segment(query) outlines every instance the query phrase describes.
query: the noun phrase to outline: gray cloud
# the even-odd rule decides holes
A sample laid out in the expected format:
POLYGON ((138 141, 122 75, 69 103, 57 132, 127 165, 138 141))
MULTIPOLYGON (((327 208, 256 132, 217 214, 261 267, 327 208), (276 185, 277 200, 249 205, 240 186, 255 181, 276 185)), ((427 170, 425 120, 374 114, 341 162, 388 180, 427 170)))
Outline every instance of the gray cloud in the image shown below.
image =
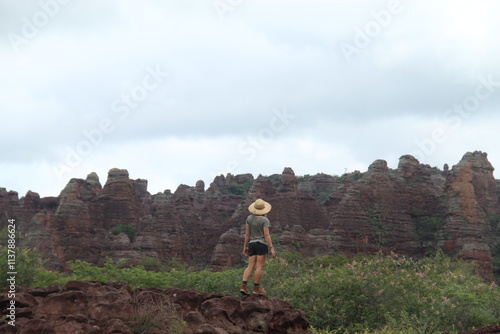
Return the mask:
MULTIPOLYGON (((362 168, 378 157, 394 161, 401 155, 420 150, 419 143, 431 143, 433 130, 443 128, 447 136, 422 158, 432 164, 457 161, 465 151, 475 149, 486 150, 497 137, 489 132, 500 104, 500 88, 493 84, 491 94, 466 116, 446 112, 474 95, 482 80, 500 81, 500 72, 496 64, 500 54, 500 43, 494 33, 500 28, 494 14, 499 5, 491 1, 445 1, 437 3, 429 1, 324 1, 312 3, 305 1, 243 1, 221 17, 211 2, 148 1, 139 3, 130 1, 93 2, 50 0, 18 3, 0 0, 0 110, 4 136, 12 140, 0 142, 1 186, 14 185, 21 193, 35 180, 28 178, 21 182, 14 170, 30 171, 34 178, 46 177, 59 187, 71 176, 83 177, 92 170, 104 171, 117 165, 151 174, 136 176, 167 182, 161 173, 170 173, 170 184, 192 181, 227 169, 227 162, 238 161, 238 170, 259 173, 281 172, 282 167, 293 163, 298 171, 340 173, 345 169, 362 168), (286 127, 250 159, 248 139, 264 134, 277 110, 285 108, 295 117, 286 127), (70 168, 61 181, 54 179, 53 166, 67 162, 68 150, 84 150, 79 164, 70 168), (206 156, 204 165, 197 161, 198 145, 212 151, 211 145, 222 146, 223 152, 206 156), (141 149, 143 164, 138 164, 123 151, 141 149), (154 68, 166 74, 156 82, 147 77, 154 68), (357 49, 356 53, 347 58, 341 46, 348 44, 357 49), (146 165, 169 165, 167 170, 146 165), (391 9, 389 3, 400 4, 391 9)), ((491 148, 490 160, 497 160, 491 148)))

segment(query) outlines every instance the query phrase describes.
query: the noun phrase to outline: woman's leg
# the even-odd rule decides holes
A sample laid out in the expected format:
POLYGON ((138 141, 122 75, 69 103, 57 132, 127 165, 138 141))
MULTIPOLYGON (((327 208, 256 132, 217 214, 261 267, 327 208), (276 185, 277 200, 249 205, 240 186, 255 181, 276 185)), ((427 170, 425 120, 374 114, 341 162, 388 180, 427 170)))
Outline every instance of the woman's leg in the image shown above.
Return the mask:
POLYGON ((257 255, 256 258, 256 264, 255 262, 256 268, 254 278, 254 283, 259 284, 260 284, 261 279, 263 274, 263 270, 265 265, 267 255, 257 255))
POLYGON ((249 278, 255 266, 257 261, 256 261, 258 256, 254 256, 256 255, 249 257, 249 262, 247 267, 244 272, 242 281, 248 281, 249 278))

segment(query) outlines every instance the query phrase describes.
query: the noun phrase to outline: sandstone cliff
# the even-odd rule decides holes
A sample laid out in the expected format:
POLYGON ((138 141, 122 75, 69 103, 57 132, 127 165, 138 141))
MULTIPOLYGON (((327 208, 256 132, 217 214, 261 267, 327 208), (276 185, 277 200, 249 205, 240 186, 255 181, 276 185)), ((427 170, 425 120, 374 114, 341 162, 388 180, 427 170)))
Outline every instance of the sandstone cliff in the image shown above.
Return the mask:
POLYGON ((459 258, 477 262, 485 278, 492 278, 494 265, 500 258, 500 181, 494 179, 493 169, 484 152, 465 153, 459 163, 450 169, 446 165, 443 171, 419 163, 413 156, 403 155, 396 170, 390 169, 384 160, 373 161, 366 172, 356 172, 338 176, 320 174, 297 177, 291 168, 285 168, 281 174, 255 177, 249 174, 219 176, 207 187, 201 180, 194 186, 180 185, 173 193, 169 190, 153 195, 147 191, 147 180, 130 180, 127 170, 111 169, 103 187, 96 173, 90 173, 86 179, 72 179, 58 197, 42 198, 32 191, 19 199, 16 192, 0 188, 1 229, 6 226, 8 218, 15 218, 22 236, 20 246, 38 248, 52 269, 66 270, 67 261, 79 259, 102 265, 108 259, 126 258, 131 264, 148 263, 154 258, 166 263, 176 258, 197 269, 210 265, 214 270, 243 263, 241 252, 247 206, 259 196, 274 205, 268 216, 272 224, 271 231, 278 250, 300 251, 306 256, 341 253, 351 256, 360 252, 369 253, 392 251, 412 256, 421 256, 438 247, 459 258))

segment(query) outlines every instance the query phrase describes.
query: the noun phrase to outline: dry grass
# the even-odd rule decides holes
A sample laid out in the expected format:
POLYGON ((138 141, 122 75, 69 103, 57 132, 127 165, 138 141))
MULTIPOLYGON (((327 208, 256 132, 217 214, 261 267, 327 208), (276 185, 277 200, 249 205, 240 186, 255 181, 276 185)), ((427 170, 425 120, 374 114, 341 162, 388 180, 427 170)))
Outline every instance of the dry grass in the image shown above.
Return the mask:
POLYGON ((160 334, 169 333, 174 334, 181 333, 185 325, 183 321, 180 318, 179 313, 171 299, 160 293, 149 291, 135 291, 132 302, 134 313, 133 321, 130 326, 135 334, 160 334))

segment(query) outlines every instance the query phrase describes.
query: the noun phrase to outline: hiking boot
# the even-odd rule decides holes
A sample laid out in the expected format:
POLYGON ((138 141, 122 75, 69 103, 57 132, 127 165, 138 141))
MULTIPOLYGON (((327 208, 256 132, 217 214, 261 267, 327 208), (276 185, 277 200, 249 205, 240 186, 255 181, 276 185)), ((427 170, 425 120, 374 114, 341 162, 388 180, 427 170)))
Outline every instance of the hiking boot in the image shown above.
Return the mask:
POLYGON ((259 295, 264 295, 268 293, 264 290, 259 287, 261 286, 254 286, 253 289, 253 293, 259 295))
POLYGON ((240 293, 243 295, 250 295, 250 293, 248 289, 246 284, 242 284, 240 288, 240 293))

